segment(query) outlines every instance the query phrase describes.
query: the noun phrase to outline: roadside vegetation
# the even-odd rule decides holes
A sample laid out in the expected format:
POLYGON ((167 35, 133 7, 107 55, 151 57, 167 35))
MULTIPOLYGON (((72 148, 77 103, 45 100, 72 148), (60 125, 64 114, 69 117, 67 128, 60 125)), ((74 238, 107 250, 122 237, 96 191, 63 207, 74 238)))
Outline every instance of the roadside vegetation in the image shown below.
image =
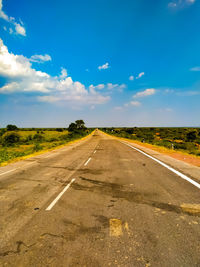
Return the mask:
POLYGON ((198 156, 200 156, 200 128, 166 128, 159 128, 149 127, 151 128, 143 127, 136 127, 132 128, 101 128, 101 130, 109 134, 114 135, 118 137, 126 138, 139 141, 145 143, 165 147, 167 148, 184 152, 198 156))
POLYGON ((19 128, 15 125, 9 125, 5 128, 0 128, 0 165, 2 165, 6 162, 11 161, 14 159, 32 154, 39 151, 51 149, 65 144, 72 141, 83 137, 87 135, 92 132, 92 129, 87 129, 83 120, 77 120, 76 122, 72 123, 66 128, 19 128))

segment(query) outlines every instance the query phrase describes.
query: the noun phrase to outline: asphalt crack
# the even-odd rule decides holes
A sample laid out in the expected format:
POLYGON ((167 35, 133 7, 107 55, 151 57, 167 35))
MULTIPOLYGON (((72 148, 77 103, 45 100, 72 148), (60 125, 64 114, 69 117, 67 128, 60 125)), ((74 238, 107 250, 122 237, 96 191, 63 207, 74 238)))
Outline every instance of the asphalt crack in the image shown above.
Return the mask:
POLYGON ((34 246, 36 243, 30 244, 32 245, 27 245, 22 241, 17 241, 16 243, 17 245, 16 250, 8 250, 4 252, 0 252, 0 257, 10 256, 8 255, 13 254, 20 254, 22 250, 22 247, 24 247, 28 249, 34 246))

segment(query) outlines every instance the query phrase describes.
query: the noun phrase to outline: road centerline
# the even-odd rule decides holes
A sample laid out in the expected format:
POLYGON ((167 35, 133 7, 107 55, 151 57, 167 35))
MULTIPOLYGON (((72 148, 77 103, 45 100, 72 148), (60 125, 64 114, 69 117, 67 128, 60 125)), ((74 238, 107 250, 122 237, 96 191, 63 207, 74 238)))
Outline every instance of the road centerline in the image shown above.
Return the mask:
POLYGON ((59 194, 51 203, 46 209, 46 211, 50 211, 57 202, 62 196, 69 188, 71 185, 76 179, 74 177, 66 187, 65 185, 65 187, 59 194))
POLYGON ((91 159, 91 156, 86 162, 84 165, 85 166, 87 166, 88 162, 89 163, 91 159))

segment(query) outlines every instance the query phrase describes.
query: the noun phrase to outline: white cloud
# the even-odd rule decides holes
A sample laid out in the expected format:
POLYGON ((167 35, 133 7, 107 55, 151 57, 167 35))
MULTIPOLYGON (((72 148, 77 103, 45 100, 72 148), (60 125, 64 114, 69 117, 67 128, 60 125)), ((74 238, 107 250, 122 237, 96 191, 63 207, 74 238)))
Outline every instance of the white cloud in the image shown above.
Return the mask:
POLYGON ((101 90, 105 88, 105 85, 103 84, 99 84, 95 86, 94 85, 90 85, 90 89, 92 86, 94 89, 101 90))
POLYGON ((106 69, 110 68, 109 63, 106 63, 101 66, 98 66, 98 68, 99 70, 106 69))
POLYGON ((103 89, 111 91, 111 90, 115 89, 119 91, 120 93, 125 87, 126 89, 126 85, 124 84, 118 84, 109 83, 105 84, 99 84, 95 86, 93 84, 89 86, 90 91, 94 93, 93 94, 97 91, 95 90, 103 90, 103 89))
POLYGON ((130 81, 133 81, 134 80, 134 76, 132 74, 129 78, 130 81))
POLYGON ((35 55, 31 56, 30 60, 31 62, 42 63, 49 61, 51 61, 52 60, 50 55, 46 54, 44 55, 35 55))
POLYGON ((106 86, 107 89, 110 90, 116 89, 120 92, 124 91, 122 90, 126 88, 126 85, 124 84, 119 85, 121 84, 117 84, 107 83, 106 86))
POLYGON ((133 106, 136 106, 137 107, 141 105, 141 103, 137 101, 132 101, 129 103, 133 106))
POLYGON ((175 2, 172 2, 168 3, 168 5, 169 8, 173 8, 177 7, 177 4, 175 2))
MULTIPOLYGON (((4 19, 6 21, 12 25, 14 26, 15 30, 15 34, 20 34, 18 35, 26 36, 26 31, 22 21, 20 19, 20 23, 16 22, 15 18, 11 17, 10 17, 6 14, 5 13, 2 9, 3 9, 3 5, 2 0, 0 0, 0 18, 4 19)), ((11 28, 10 27, 9 32, 10 34, 14 33, 13 29, 11 28)))
POLYGON ((137 79, 138 79, 145 75, 144 71, 143 73, 142 71, 141 74, 140 72, 136 78, 137 79))
POLYGON ((62 79, 66 78, 68 74, 67 75, 67 70, 65 68, 61 68, 61 72, 60 77, 62 79))
POLYGON ((16 33, 20 35, 26 36, 26 31, 24 27, 20 24, 18 23, 14 23, 15 27, 16 33))
POLYGON ((156 91, 154 88, 149 88, 151 89, 147 89, 143 91, 139 92, 134 95, 133 94, 133 98, 139 98, 148 96, 153 95, 157 92, 156 91))
POLYGON ((197 66, 192 68, 191 67, 190 71, 200 71, 200 66, 197 66))
MULTIPOLYGON (((0 88, 0 93, 27 92, 35 92, 39 101, 46 102, 67 102, 71 104, 83 104, 88 105, 102 104, 107 102, 110 98, 109 96, 105 96, 94 90, 93 91, 89 90, 81 83, 77 81, 73 81, 72 78, 67 76, 67 70, 62 68, 60 76, 53 77, 46 73, 33 68, 30 59, 27 58, 21 55, 15 55, 9 52, 6 46, 4 45, 2 40, 0 38, 0 76, 5 78, 7 82, 4 86, 0 88)), ((103 86, 101 84, 97 86, 99 90, 103 86)))
POLYGON ((10 26, 9 30, 9 34, 13 34, 13 32, 14 32, 12 28, 10 26))
POLYGON ((196 0, 175 0, 173 1, 168 3, 168 7, 171 9, 178 9, 186 7, 191 5, 195 3, 196 0))

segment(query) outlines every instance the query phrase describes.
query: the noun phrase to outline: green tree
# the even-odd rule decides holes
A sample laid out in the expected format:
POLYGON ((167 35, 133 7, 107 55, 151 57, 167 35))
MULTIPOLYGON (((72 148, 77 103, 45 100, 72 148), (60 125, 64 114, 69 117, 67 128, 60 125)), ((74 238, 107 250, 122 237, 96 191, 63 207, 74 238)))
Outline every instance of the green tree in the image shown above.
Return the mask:
POLYGON ((86 129, 85 124, 83 120, 76 120, 75 122, 77 126, 77 129, 85 129, 85 127, 86 129))
POLYGON ((76 123, 70 123, 69 128, 68 126, 68 131, 71 132, 73 132, 77 130, 77 126, 76 123))
POLYGON ((15 125, 7 125, 6 129, 8 130, 6 131, 13 131, 18 130, 18 127, 15 125))
POLYGON ((84 130, 86 129, 85 124, 83 120, 76 120, 75 123, 70 123, 69 128, 68 126, 68 131, 71 132, 79 132, 80 130, 84 130))

